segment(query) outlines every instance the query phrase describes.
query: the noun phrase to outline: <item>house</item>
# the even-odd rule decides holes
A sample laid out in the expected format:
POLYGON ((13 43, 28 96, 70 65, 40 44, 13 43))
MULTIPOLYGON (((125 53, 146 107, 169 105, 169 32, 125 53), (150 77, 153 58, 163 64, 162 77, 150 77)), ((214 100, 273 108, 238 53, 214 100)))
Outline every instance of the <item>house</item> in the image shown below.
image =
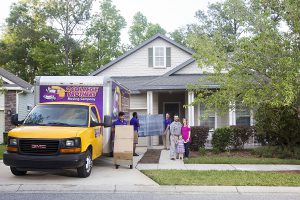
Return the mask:
MULTIPOLYGON (((180 118, 187 118, 191 127, 192 126, 207 125, 211 130, 230 125, 250 125, 253 120, 249 111, 245 110, 238 111, 232 110, 228 111, 228 114, 221 116, 216 113, 211 113, 207 119, 200 119, 205 110, 205 106, 192 106, 185 108, 184 105, 188 105, 194 101, 194 93, 187 90, 187 84, 201 84, 212 89, 218 89, 217 85, 206 81, 206 72, 213 72, 210 67, 199 68, 193 56, 194 51, 183 46, 163 35, 158 34, 139 45, 118 58, 103 66, 91 74, 94 76, 109 76, 116 80, 131 90, 130 109, 131 113, 135 111, 141 114, 161 114, 170 113, 171 115, 178 114, 180 118)), ((160 142, 157 136, 150 139, 140 138, 139 145, 147 145, 149 144, 156 145, 160 142)))
POLYGON ((33 86, 20 78, 0 67, 0 78, 3 84, 1 88, 5 92, 0 92, 0 143, 3 143, 3 133, 8 131, 15 127, 10 123, 11 114, 18 113, 20 119, 24 119, 28 113, 34 105, 33 86))

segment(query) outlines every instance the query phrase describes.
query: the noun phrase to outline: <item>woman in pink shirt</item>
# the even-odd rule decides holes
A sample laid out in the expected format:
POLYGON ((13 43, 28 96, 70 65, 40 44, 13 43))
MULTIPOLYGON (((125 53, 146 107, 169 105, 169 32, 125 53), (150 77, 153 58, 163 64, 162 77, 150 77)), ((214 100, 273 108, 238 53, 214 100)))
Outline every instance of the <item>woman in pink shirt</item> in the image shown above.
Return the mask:
POLYGON ((182 136, 184 141, 185 153, 185 158, 188 158, 189 156, 189 148, 191 141, 191 129, 188 124, 187 120, 184 117, 183 120, 183 125, 181 129, 182 136))

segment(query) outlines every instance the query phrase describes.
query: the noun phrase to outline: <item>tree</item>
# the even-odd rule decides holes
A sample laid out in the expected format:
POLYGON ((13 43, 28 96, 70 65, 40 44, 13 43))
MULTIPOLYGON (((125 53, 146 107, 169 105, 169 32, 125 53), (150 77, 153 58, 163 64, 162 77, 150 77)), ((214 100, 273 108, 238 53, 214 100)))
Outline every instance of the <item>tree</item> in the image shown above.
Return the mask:
POLYGON ((136 46, 140 44, 146 40, 152 37, 156 34, 159 33, 165 35, 166 33, 166 31, 158 24, 149 23, 147 20, 146 16, 144 16, 141 12, 137 12, 134 16, 132 26, 131 25, 128 34, 129 32, 129 39, 131 43, 132 46, 136 46))
POLYGON ((90 18, 90 12, 92 5, 93 0, 47 0, 45 6, 45 10, 48 16, 61 28, 57 30, 63 34, 63 41, 62 39, 64 49, 65 57, 65 61, 64 63, 68 69, 68 74, 75 74, 79 72, 75 70, 76 64, 73 62, 69 62, 76 60, 73 53, 78 51, 71 48, 79 45, 74 45, 76 35, 85 35, 82 33, 83 29, 82 26, 87 23, 90 18))
POLYGON ((8 18, 6 20, 6 25, 0 41, 0 51, 1 55, 0 59, 0 63, 5 68, 28 82, 33 83, 34 77, 38 74, 58 74, 59 66, 61 62, 61 56, 59 46, 59 34, 52 28, 47 25, 46 17, 39 6, 39 1, 24 1, 13 4, 8 18))
POLYGON ((103 0, 100 5, 100 12, 92 17, 91 24, 87 31, 86 52, 88 52, 85 59, 86 63, 86 67, 89 71, 93 71, 99 66, 103 65, 122 54, 121 39, 121 30, 126 27, 126 22, 124 18, 120 14, 115 5, 113 5, 111 0, 103 0))
POLYGON ((267 104, 273 107, 290 106, 294 106, 295 110, 299 110, 300 103, 295 103, 299 98, 300 84, 299 69, 300 71, 299 58, 299 50, 295 44, 295 40, 286 33, 279 31, 280 19, 280 14, 275 16, 273 10, 266 4, 262 5, 260 0, 251 0, 243 9, 239 6, 242 5, 243 1, 233 0, 228 0, 216 7, 224 9, 214 9, 213 12, 209 11, 215 19, 209 29, 200 36, 195 34, 190 41, 196 51, 195 57, 199 66, 214 66, 214 75, 208 75, 208 79, 219 85, 219 89, 215 91, 208 90, 199 85, 190 87, 197 93, 196 99, 194 103, 204 103, 209 110, 228 111, 228 107, 234 107, 233 102, 240 102, 243 106, 255 109, 264 104, 267 104), (244 10, 240 15, 236 14, 244 10), (242 14, 247 11, 248 14, 242 14))
POLYGON ((175 41, 178 43, 187 47, 188 46, 187 41, 188 33, 186 28, 184 27, 180 28, 179 28, 170 33, 170 37, 175 41))

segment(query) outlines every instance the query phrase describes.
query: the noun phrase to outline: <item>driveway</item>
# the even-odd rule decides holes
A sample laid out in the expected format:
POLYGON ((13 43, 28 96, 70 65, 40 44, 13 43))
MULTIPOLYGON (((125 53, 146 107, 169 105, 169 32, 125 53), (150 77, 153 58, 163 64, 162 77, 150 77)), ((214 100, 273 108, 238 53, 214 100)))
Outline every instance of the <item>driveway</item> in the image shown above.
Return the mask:
POLYGON ((56 184, 77 185, 95 185, 99 186, 103 185, 128 185, 126 186, 142 185, 157 186, 158 184, 153 181, 139 171, 140 170, 135 169, 136 164, 143 154, 146 150, 146 148, 139 148, 137 151, 141 156, 137 157, 134 157, 134 169, 130 169, 126 166, 122 166, 121 165, 119 169, 115 169, 112 158, 103 157, 98 159, 94 161, 94 165, 92 173, 88 178, 78 178, 76 170, 63 170, 52 172, 28 172, 27 176, 22 176, 18 177, 13 175, 10 171, 9 167, 5 166, 1 159, 0 164, 0 185, 6 184, 28 184, 39 185, 37 184, 46 185, 56 184))

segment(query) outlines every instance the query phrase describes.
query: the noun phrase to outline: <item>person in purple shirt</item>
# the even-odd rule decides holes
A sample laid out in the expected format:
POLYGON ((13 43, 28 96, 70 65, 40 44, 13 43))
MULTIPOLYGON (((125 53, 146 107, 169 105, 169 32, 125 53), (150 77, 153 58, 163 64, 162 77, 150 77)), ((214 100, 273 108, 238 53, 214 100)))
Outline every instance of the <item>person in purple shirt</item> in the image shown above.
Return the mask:
POLYGON ((166 118, 164 122, 165 128, 164 134, 162 136, 163 144, 165 149, 169 149, 170 147, 169 148, 170 144, 170 125, 172 122, 171 118, 170 117, 169 113, 166 113, 166 118))
POLYGON ((133 125, 134 127, 134 137, 133 152, 133 156, 140 156, 136 153, 135 149, 136 151, 136 146, 138 143, 138 128, 140 127, 137 113, 138 112, 134 112, 133 115, 132 119, 130 121, 130 125, 133 125))

